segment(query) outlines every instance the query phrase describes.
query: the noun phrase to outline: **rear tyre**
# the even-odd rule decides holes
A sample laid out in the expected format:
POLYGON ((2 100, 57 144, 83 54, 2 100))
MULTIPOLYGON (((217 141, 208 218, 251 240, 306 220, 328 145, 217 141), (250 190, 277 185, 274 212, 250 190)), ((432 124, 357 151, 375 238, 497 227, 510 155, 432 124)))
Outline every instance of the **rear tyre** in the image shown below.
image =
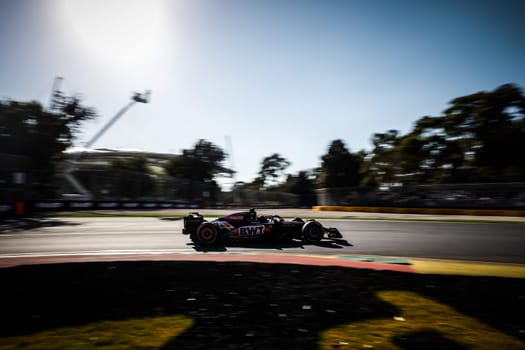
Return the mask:
POLYGON ((303 240, 304 240, 310 243, 316 243, 320 242, 323 237, 323 231, 324 231, 323 227, 319 222, 315 221, 309 221, 304 224, 302 228, 303 240))
POLYGON ((218 238, 218 234, 217 230, 215 226, 209 223, 202 223, 197 229, 195 233, 190 236, 193 242, 198 245, 212 245, 216 243, 218 238))

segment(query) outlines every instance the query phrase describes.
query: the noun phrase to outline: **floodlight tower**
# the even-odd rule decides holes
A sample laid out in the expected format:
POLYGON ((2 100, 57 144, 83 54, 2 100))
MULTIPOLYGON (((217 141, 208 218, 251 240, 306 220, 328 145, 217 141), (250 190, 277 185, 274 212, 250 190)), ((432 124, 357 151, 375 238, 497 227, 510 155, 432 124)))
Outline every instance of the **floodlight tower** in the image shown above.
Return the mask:
MULTIPOLYGON (((98 132, 88 141, 83 145, 86 149, 90 147, 119 119, 136 103, 149 103, 151 91, 147 90, 143 93, 134 92, 129 102, 105 124, 103 128, 98 132)), ((83 156, 83 150, 71 159, 70 159, 63 172, 64 177, 74 188, 80 194, 87 199, 91 199, 91 193, 74 177, 73 173, 75 169, 75 163, 83 156)))

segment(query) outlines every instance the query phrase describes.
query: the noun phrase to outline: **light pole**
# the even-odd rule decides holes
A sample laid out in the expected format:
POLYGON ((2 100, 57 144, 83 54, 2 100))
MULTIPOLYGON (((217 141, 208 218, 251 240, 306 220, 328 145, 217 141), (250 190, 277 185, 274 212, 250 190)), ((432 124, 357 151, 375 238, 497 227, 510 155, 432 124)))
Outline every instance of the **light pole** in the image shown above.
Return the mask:
MULTIPOLYGON (((106 123, 103 128, 92 137, 89 141, 85 143, 84 148, 89 148, 119 119, 136 103, 149 103, 151 91, 148 90, 143 93, 134 93, 131 98, 131 101, 127 104, 106 123)), ((75 163, 83 156, 83 151, 73 156, 67 163, 62 175, 84 199, 91 199, 92 195, 74 176, 73 173, 75 169, 75 163)))

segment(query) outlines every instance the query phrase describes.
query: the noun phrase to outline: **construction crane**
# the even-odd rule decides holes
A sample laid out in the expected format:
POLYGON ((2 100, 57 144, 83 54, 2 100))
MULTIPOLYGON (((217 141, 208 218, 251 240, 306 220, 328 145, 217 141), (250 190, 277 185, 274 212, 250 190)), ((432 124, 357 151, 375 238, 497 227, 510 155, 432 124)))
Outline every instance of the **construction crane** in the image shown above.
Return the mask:
MULTIPOLYGON (((149 90, 143 93, 134 92, 129 102, 105 124, 103 128, 93 136, 90 140, 85 143, 83 147, 87 149, 91 147, 111 126, 115 124, 117 120, 121 118, 131 107, 137 103, 149 103, 151 91, 149 90)), ((79 195, 78 197, 82 199, 91 199, 92 197, 91 193, 75 178, 74 173, 76 169, 76 164, 83 154, 83 151, 75 154, 72 158, 68 160, 63 170, 63 176, 70 185, 77 191, 79 195)))
POLYGON ((119 119, 136 103, 149 103, 149 100, 151 91, 147 90, 146 92, 141 94, 136 92, 132 95, 131 101, 120 110, 107 124, 84 145, 85 148, 89 148, 119 119))

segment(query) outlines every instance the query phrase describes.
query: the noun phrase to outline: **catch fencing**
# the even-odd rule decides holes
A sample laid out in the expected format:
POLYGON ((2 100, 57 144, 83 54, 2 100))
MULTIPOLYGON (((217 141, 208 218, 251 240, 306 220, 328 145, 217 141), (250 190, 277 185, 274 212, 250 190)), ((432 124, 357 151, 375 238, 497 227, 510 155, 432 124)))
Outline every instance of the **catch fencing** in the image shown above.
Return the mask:
POLYGON ((525 209, 525 183, 470 183, 468 184, 444 184, 422 185, 403 186, 379 189, 375 188, 341 188, 317 189, 318 206, 356 206, 379 207, 424 208, 460 208, 483 209, 525 209))

